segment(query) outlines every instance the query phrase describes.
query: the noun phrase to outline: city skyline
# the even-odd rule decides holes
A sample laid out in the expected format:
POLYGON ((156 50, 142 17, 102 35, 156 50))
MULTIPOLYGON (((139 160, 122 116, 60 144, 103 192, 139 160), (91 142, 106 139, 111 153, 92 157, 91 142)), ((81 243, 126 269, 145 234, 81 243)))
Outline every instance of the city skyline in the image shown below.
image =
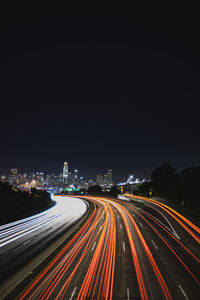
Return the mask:
POLYGON ((109 169, 101 175, 96 174, 95 178, 87 178, 81 174, 80 174, 78 169, 73 167, 69 167, 69 163, 66 161, 64 161, 62 169, 58 173, 54 172, 50 173, 50 174, 42 171, 36 170, 33 172, 29 172, 22 170, 17 169, 19 168, 13 168, 4 174, 0 174, 2 182, 9 182, 9 184, 17 186, 17 185, 30 184, 32 183, 33 186, 37 184, 39 186, 59 185, 63 186, 80 186, 98 184, 98 176, 102 176, 102 181, 100 185, 111 188, 112 185, 114 184, 112 176, 112 169, 109 169))
MULTIPOLYGON (((139 178, 142 180, 150 180, 152 172, 158 167, 165 163, 164 161, 161 161, 160 165, 155 165, 154 169, 149 170, 148 176, 144 176, 143 177, 142 172, 137 172, 136 169, 132 168, 121 168, 121 174, 120 172, 116 173, 116 169, 107 167, 100 168, 97 170, 92 171, 94 172, 85 172, 88 174, 92 174, 88 176, 84 174, 84 169, 73 167, 71 163, 67 166, 71 166, 67 168, 69 172, 73 172, 74 170, 78 170, 77 171, 81 169, 81 173, 85 180, 89 180, 91 179, 95 181, 96 180, 98 175, 103 176, 104 176, 109 169, 111 169, 113 173, 113 178, 115 183, 119 182, 123 182, 126 181, 129 176, 133 174, 135 178, 139 178)), ((30 173, 28 174, 42 173, 46 175, 53 174, 59 175, 63 174, 63 165, 61 162, 60 166, 54 169, 53 167, 44 169, 41 168, 43 167, 34 167, 30 168, 16 167, 11 166, 10 168, 4 168, 2 172, 0 168, 0 176, 4 176, 5 175, 7 176, 12 169, 17 169, 19 173, 30 173)), ((186 168, 177 168, 173 165, 171 164, 176 170, 179 173, 185 169, 190 168, 197 167, 200 165, 189 165, 188 164, 186 168)), ((77 166, 77 164, 74 165, 77 166)))
MULTIPOLYGON (((30 173, 34 174, 38 173, 49 174, 55 174, 59 175, 60 174, 64 174, 64 168, 65 162, 67 165, 67 172, 71 172, 76 169, 77 171, 77 168, 73 166, 66 161, 64 161, 64 165, 62 164, 61 163, 60 168, 54 169, 52 167, 48 169, 45 170, 40 167, 36 166, 32 168, 27 168, 17 167, 5 168, 4 172, 0 172, 0 175, 8 175, 12 169, 17 169, 19 173, 30 173)), ((137 176, 141 178, 133 169, 134 168, 128 168, 130 169, 126 169, 122 170, 121 174, 116 174, 114 171, 114 175, 113 177, 115 182, 127 180, 126 179, 131 173, 137 174, 137 176)), ((112 168, 106 167, 108 168, 102 168, 93 172, 93 174, 91 176, 83 175, 86 180, 92 179, 96 180, 97 175, 99 174, 103 176, 107 173, 105 172, 110 169, 113 170, 113 168, 112 168)), ((82 169, 81 173, 84 174, 83 170, 82 169)))
POLYGON ((100 189, 104 192, 116 191, 116 187, 122 194, 124 188, 130 191, 135 190, 138 185, 147 181, 144 179, 140 179, 133 174, 128 174, 124 181, 119 182, 113 181, 113 176, 112 169, 108 169, 104 174, 97 174, 95 178, 86 179, 82 174, 80 174, 78 169, 74 168, 69 168, 69 164, 66 160, 63 164, 62 172, 58 174, 54 173, 48 174, 40 171, 30 172, 19 172, 19 169, 12 168, 8 174, 0 176, 0 182, 4 183, 8 183, 12 188, 19 190, 28 191, 30 192, 32 188, 36 188, 38 190, 48 191, 52 194, 75 193, 77 192, 81 193, 85 193, 91 187, 99 186, 100 189))
MULTIPOLYGON (((100 166, 96 169, 92 163, 80 163, 80 165, 79 169, 81 169, 87 179, 96 177, 97 174, 103 174, 107 169, 112 168, 112 169, 114 173, 114 177, 116 181, 124 180, 127 176, 133 173, 137 174, 138 177, 147 179, 150 178, 151 172, 154 170, 150 168, 143 173, 147 175, 146 176, 141 172, 140 168, 137 169, 133 167, 129 166, 117 166, 113 167, 111 163, 106 166, 100 166)), ((41 164, 37 163, 27 163, 25 167, 23 165, 17 164, 13 164, 9 163, 7 167, 2 167, 2 164, 0 167, 0 174, 7 174, 12 168, 16 168, 17 169, 21 172, 44 172, 45 174, 49 174, 54 173, 58 174, 63 172, 63 165, 61 160, 60 163, 57 163, 53 166, 46 162, 46 164, 42 163, 41 164)), ((79 165, 76 163, 74 164, 72 163, 69 164, 75 166, 74 168, 79 165)), ((157 167, 157 165, 154 166, 157 167)))

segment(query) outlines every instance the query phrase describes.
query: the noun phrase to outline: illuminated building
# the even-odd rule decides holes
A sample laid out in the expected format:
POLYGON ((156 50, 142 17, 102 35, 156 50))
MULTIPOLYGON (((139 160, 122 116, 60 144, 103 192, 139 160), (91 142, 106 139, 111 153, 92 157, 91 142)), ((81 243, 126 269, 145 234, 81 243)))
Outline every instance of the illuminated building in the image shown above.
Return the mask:
POLYGON ((104 187, 105 189, 109 189, 111 188, 113 184, 112 179, 112 169, 109 169, 107 173, 105 174, 104 175, 104 187))
POLYGON ((134 175, 130 175, 127 180, 127 184, 133 184, 134 182, 134 175))
POLYGON ((74 181, 74 185, 77 186, 79 184, 78 171, 77 169, 74 169, 74 179, 73 177, 74 181))
POLYGON ((98 174, 97 176, 96 183, 96 184, 100 186, 105 190, 111 190, 109 189, 113 186, 112 175, 112 169, 109 169, 106 174, 102 175, 104 176, 98 174))
POLYGON ((100 186, 103 186, 104 183, 103 176, 98 174, 97 177, 96 184, 100 186))
POLYGON ((5 182, 6 178, 5 174, 4 176, 3 174, 1 177, 1 182, 5 182))
POLYGON ((108 185, 111 187, 113 185, 112 178, 112 169, 109 169, 107 173, 107 177, 108 185))
POLYGON ((8 180, 9 184, 14 185, 17 183, 17 174, 18 170, 16 169, 11 169, 11 174, 8 175, 8 180))
POLYGON ((64 162, 63 171, 63 177, 64 183, 67 183, 68 181, 68 163, 66 162, 64 162))
POLYGON ((44 173, 42 172, 36 172, 36 173, 35 177, 38 184, 39 186, 40 184, 40 186, 44 184, 44 173))

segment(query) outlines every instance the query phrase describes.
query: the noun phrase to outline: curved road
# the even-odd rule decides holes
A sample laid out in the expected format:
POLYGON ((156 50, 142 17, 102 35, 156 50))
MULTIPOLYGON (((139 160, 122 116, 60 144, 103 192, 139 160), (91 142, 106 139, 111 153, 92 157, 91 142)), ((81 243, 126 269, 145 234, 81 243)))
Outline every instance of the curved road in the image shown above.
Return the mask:
POLYGON ((21 220, 1 226, 0 227, 0 281, 2 281, 16 270, 42 249, 44 248, 73 224, 79 220, 86 212, 88 207, 87 203, 80 199, 61 197, 52 197, 57 202, 53 207, 43 212, 21 220))
POLYGON ((17 299, 120 299, 199 299, 200 289, 200 229, 175 211, 165 205, 150 199, 133 197, 132 195, 125 195, 134 201, 126 201, 100 197, 81 197, 92 202, 95 208, 93 212, 89 218, 76 234, 24 290, 18 290, 17 299))

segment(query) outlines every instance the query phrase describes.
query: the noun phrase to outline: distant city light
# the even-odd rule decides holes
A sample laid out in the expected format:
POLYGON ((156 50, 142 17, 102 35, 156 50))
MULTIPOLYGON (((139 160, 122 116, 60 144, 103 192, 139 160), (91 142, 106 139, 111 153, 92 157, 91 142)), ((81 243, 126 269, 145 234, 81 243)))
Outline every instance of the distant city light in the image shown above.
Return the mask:
MULTIPOLYGON (((1 177, 1 182, 7 182, 14 187, 24 190, 29 190, 34 187, 41 190, 46 190, 52 193, 57 193, 59 194, 63 192, 73 192, 80 191, 80 189, 87 189, 91 186, 97 185, 101 186, 103 191, 110 191, 114 184, 112 176, 112 169, 108 169, 104 174, 97 174, 96 180, 91 179, 85 180, 84 177, 79 175, 79 170, 75 168, 70 172, 69 167, 67 160, 63 163, 63 167, 59 175, 54 173, 45 175, 44 172, 37 171, 33 173, 24 172, 20 173, 17 168, 12 168, 10 172, 7 176, 3 175, 1 177)), ((146 180, 135 179, 133 174, 130 174, 126 182, 121 182, 116 186, 123 186, 127 185, 131 187, 132 186, 139 184, 146 180)))

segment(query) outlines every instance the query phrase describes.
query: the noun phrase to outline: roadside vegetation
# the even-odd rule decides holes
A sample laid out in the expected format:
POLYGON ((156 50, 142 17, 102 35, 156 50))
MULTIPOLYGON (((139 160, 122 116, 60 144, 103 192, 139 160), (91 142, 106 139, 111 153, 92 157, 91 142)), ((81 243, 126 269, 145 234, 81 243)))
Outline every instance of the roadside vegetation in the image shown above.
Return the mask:
POLYGON ((186 169, 179 173, 168 163, 165 163, 153 171, 151 175, 151 179, 149 182, 145 182, 137 186, 137 188, 133 194, 146 197, 150 196, 154 198, 157 197, 170 202, 173 204, 179 204, 185 207, 191 208, 196 210, 200 215, 200 192, 199 188, 200 178, 200 167, 193 167, 186 169))
POLYGON ((7 183, 0 182, 0 225, 1 225, 21 219, 35 214, 40 212, 54 205, 54 203, 51 199, 49 193, 45 191, 41 191, 34 188, 31 189, 30 193, 25 191, 18 190, 18 189, 13 187, 7 183))
POLYGON ((90 187, 89 187, 87 191, 88 196, 89 195, 104 196, 117 197, 118 194, 120 194, 120 192, 118 188, 116 187, 118 186, 114 186, 109 190, 111 191, 103 191, 101 186, 95 185, 90 187))

